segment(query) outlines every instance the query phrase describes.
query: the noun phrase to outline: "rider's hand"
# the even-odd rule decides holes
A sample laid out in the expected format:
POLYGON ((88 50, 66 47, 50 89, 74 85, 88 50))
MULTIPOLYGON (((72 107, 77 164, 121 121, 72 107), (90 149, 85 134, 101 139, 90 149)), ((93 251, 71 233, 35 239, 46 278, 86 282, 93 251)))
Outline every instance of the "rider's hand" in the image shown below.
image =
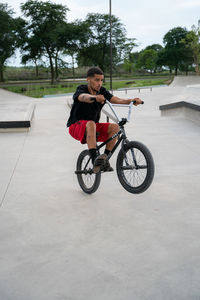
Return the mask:
POLYGON ((96 101, 102 103, 100 104, 104 104, 105 100, 104 96, 102 95, 97 95, 96 97, 96 101))
POLYGON ((139 98, 135 98, 131 101, 134 102, 135 107, 136 106, 140 104, 143 104, 143 101, 139 98))

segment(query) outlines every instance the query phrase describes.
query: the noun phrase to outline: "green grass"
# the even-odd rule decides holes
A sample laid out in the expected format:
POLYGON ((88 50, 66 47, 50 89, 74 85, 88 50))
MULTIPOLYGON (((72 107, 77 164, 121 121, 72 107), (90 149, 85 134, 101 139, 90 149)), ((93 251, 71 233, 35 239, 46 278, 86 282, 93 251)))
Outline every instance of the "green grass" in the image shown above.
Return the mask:
MULTIPOLYGON (((79 83, 75 82, 77 83, 66 83, 54 85, 53 86, 45 84, 35 85, 27 84, 29 85, 12 86, 8 86, 2 87, 12 92, 19 93, 28 96, 37 98, 41 98, 45 95, 63 94, 67 93, 71 93, 75 92, 77 86, 80 85, 80 81, 79 83)), ((118 81, 113 80, 113 90, 115 90, 119 88, 126 88, 147 86, 156 85, 160 85, 168 83, 169 78, 165 77, 167 78, 159 79, 133 79, 128 80, 118 81)), ((108 80, 103 86, 109 90, 110 86, 110 84, 108 80)))
POLYGON ((15 86, 11 86, 3 87, 6 89, 12 92, 22 94, 31 97, 37 98, 41 98, 45 95, 49 95, 60 94, 70 93, 74 92, 76 88, 80 83, 75 83, 77 84, 70 84, 70 86, 66 86, 64 87, 61 85, 53 85, 55 86, 47 85, 35 85, 15 86))
MULTIPOLYGON (((113 81, 112 86, 114 91, 115 90, 119 88, 123 88, 140 87, 145 86, 160 85, 167 84, 167 82, 168 78, 164 78, 162 79, 147 79, 137 80, 119 81, 113 81)), ((110 88, 110 84, 109 82, 104 85, 108 90, 110 88)))

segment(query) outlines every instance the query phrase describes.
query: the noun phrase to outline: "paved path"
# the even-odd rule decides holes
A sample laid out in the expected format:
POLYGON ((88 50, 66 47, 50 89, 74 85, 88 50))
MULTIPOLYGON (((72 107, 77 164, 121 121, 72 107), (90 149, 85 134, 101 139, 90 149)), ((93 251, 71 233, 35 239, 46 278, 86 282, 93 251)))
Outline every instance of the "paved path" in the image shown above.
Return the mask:
MULTIPOLYGON (((1 167, 0 188, 0 300, 134 300, 195 300, 200 299, 200 215, 199 211, 200 177, 200 125, 181 118, 166 118, 160 116, 159 106, 163 100, 179 94, 182 87, 170 88, 165 87, 133 94, 143 98, 145 105, 135 108, 131 122, 126 126, 129 138, 141 141, 149 147, 154 157, 156 168, 155 178, 151 187, 144 194, 136 195, 129 194, 119 184, 116 173, 104 174, 99 190, 94 195, 86 195, 80 190, 74 172, 77 156, 84 147, 70 137, 66 131, 65 124, 69 114, 66 104, 66 98, 35 99, 36 109, 32 127, 29 132, 9 133, 0 133, 0 163, 1 167)), ((115 167, 115 156, 110 163, 115 167)), ((126 97, 132 96, 131 91, 126 97)), ((117 94, 123 96, 122 92, 117 94)))

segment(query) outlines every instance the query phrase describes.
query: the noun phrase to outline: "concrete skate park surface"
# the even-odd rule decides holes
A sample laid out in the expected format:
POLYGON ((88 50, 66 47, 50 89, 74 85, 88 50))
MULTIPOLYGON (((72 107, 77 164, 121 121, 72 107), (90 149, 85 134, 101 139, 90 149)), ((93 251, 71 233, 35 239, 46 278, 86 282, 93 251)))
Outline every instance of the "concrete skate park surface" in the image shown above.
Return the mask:
MULTIPOLYGON (((123 97, 141 97, 146 104, 134 108, 131 121, 126 127, 129 139, 142 141, 151 151, 155 161, 156 170, 154 180, 150 188, 144 194, 134 195, 127 192, 120 185, 115 172, 103 174, 99 189, 92 195, 84 194, 80 189, 74 172, 78 155, 86 146, 80 144, 69 136, 65 126, 69 113, 66 97, 39 99, 31 99, 10 93, 4 94, 3 99, 21 101, 35 105, 35 111, 30 130, 25 132, 4 132, 0 134, 0 161, 1 165, 0 198, 0 300, 84 300, 88 299, 109 300, 175 300, 193 300, 200 299, 200 217, 199 213, 200 175, 200 123, 191 121, 183 115, 163 117, 160 112, 159 107, 183 94, 186 84, 136 92, 129 91, 127 95, 122 91, 113 94, 123 97)), ((116 154, 110 161, 115 170, 116 154)), ((198 96, 191 87, 190 94, 194 93, 197 101, 198 96)), ((0 98, 4 91, 0 90, 0 98)), ((107 119, 102 114, 102 120, 107 119)), ((191 81, 190 85, 197 84, 191 81)))

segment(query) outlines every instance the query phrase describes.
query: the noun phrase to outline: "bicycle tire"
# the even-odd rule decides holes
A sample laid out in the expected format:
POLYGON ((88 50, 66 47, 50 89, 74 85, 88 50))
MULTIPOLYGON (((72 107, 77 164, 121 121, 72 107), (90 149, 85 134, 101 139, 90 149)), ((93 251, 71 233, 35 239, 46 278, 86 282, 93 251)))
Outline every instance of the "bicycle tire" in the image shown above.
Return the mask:
POLYGON ((155 167, 154 166, 154 161, 152 156, 148 148, 143 144, 139 142, 135 141, 130 141, 120 150, 118 154, 116 163, 117 175, 120 182, 123 187, 129 192, 134 194, 138 194, 143 192, 147 190, 151 184, 153 180, 155 167), (137 164, 134 163, 133 157, 135 157, 137 164))
POLYGON ((88 150, 83 150, 80 154, 77 161, 76 170, 77 177, 79 184, 81 188, 85 193, 90 194, 95 193, 98 188, 100 184, 101 177, 101 173, 100 172, 96 174, 92 172, 93 165, 91 160, 90 158, 90 154, 88 150))

